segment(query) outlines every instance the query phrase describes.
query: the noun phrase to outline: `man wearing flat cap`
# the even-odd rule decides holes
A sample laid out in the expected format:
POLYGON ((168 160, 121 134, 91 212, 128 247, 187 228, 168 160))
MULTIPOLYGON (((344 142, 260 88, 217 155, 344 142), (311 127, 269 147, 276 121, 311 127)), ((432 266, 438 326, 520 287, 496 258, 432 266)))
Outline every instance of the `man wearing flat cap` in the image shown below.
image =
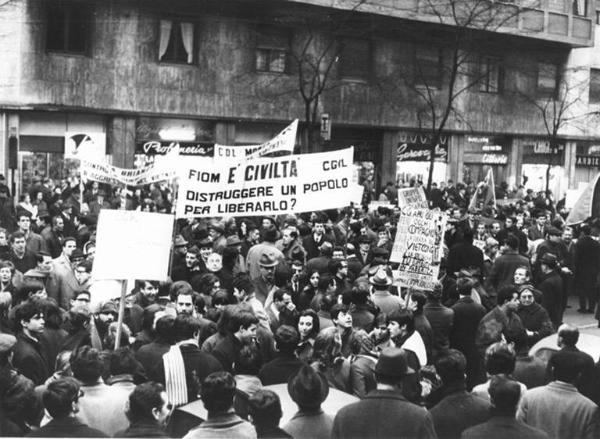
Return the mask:
POLYGON ((278 235, 278 232, 275 226, 271 225, 270 227, 264 228, 260 231, 261 242, 250 247, 246 257, 246 263, 249 274, 252 280, 254 280, 261 276, 260 264, 260 260, 265 252, 268 251, 274 254, 277 261, 283 261, 285 258, 282 252, 276 247, 276 243, 278 235))
POLYGON ((227 245, 227 241, 224 235, 225 231, 224 223, 217 221, 212 221, 208 227, 209 235, 213 243, 213 252, 217 253, 222 254, 227 245))
POLYGON ((363 400, 343 407, 335 417, 331 438, 335 439, 340 438, 395 438, 401 437, 412 438, 437 438, 431 416, 426 410, 408 401, 402 394, 403 386, 416 372, 408 366, 406 353, 402 348, 390 347, 382 351, 375 368, 375 374, 377 385, 376 390, 369 392, 363 400))

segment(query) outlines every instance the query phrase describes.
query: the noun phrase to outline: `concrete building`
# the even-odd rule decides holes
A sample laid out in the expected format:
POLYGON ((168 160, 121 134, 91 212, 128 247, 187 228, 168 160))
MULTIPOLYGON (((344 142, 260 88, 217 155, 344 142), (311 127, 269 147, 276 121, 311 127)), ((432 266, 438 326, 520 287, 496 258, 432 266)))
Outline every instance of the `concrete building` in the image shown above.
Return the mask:
MULTIPOLYGON (((0 3, 0 50, 4 59, 0 67, 0 170, 13 176, 17 191, 28 189, 35 177, 66 178, 77 169, 76 148, 94 148, 116 166, 131 167, 165 151, 175 141, 192 154, 211 154, 214 142, 231 145, 257 144, 270 138, 294 119, 306 120, 307 106, 301 95, 299 83, 309 87, 312 80, 327 82, 312 104, 310 117, 318 122, 325 113, 331 123, 330 139, 310 143, 307 136, 299 136, 297 151, 328 150, 355 145, 355 161, 376 169, 378 183, 425 178, 428 138, 415 97, 415 65, 440 97, 447 85, 448 44, 456 35, 457 24, 448 15, 436 13, 432 4, 469 4, 467 0, 291 0, 287 1, 107 0, 14 0, 0 3), (311 61, 321 62, 311 72, 311 61)), ((595 5, 591 0, 520 0, 489 4, 504 18, 498 26, 474 22, 465 52, 470 51, 465 70, 477 72, 478 80, 457 98, 437 149, 440 161, 435 172, 435 180, 479 181, 492 166, 497 180, 519 185, 525 175, 533 182, 548 163, 556 166, 561 191, 588 177, 585 155, 596 157, 600 167, 600 148, 594 148, 600 132, 591 122, 584 130, 560 129, 561 145, 550 145, 544 123, 524 95, 529 92, 535 99, 556 95, 562 69, 579 59, 592 64, 590 101, 576 111, 588 112, 600 99, 600 65, 591 62, 588 48, 594 46, 595 5)), ((464 86, 469 75, 461 72, 459 85, 464 86)))

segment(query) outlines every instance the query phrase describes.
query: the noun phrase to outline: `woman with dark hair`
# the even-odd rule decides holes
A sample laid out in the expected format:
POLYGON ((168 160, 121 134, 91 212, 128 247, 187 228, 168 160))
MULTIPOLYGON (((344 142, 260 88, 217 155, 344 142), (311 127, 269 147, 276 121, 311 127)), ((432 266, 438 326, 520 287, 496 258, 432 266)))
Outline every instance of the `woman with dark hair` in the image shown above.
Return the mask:
POLYGON ((37 306, 41 309, 44 316, 45 324, 44 331, 39 337, 42 354, 48 365, 54 365, 61 347, 68 335, 66 331, 62 329, 63 319, 61 310, 53 299, 34 299, 37 306))
POLYGON ((339 332, 336 327, 324 328, 316 337, 313 347, 313 355, 311 367, 325 376, 330 386, 347 393, 351 393, 350 378, 350 361, 342 356, 342 340, 339 332))
POLYGON ((311 302, 316 295, 318 291, 318 287, 320 278, 320 274, 317 269, 313 269, 305 276, 301 278, 302 287, 297 300, 297 306, 300 311, 307 309, 310 307, 311 302))
POLYGON ((300 337, 300 341, 296 350, 296 356, 303 361, 309 362, 313 356, 313 348, 316 337, 320 330, 320 321, 315 311, 311 309, 305 309, 300 314, 298 322, 298 330, 300 337))

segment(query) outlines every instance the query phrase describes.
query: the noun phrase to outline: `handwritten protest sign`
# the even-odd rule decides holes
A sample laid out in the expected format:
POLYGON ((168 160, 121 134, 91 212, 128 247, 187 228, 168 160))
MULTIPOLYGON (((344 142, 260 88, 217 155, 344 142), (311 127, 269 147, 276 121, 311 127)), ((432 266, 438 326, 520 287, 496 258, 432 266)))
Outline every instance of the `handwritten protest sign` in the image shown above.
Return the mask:
POLYGON ((352 171, 353 147, 342 150, 315 154, 294 155, 272 158, 260 158, 234 163, 217 163, 210 159, 199 157, 180 162, 179 173, 180 178, 176 214, 177 218, 188 217, 205 217, 229 215, 257 216, 299 212, 348 206, 353 195, 352 171))
POLYGON ((392 261, 400 263, 398 270, 399 279, 402 286, 420 289, 431 289, 437 280, 442 253, 443 238, 447 218, 445 214, 438 210, 434 210, 406 207, 401 210, 397 228, 397 232, 390 259, 392 261))
POLYGON ((114 210, 103 209, 100 213, 97 230, 96 250, 92 274, 94 279, 142 279, 163 281, 167 279, 173 227, 173 215, 134 211, 114 210))
POLYGON ((425 209, 429 208, 428 202, 424 191, 422 187, 416 187, 412 188, 404 188, 398 190, 398 206, 401 208, 406 207, 425 208, 425 209))
POLYGON ((243 146, 228 146, 216 144, 214 156, 215 162, 224 161, 228 161, 246 159, 252 159, 268 155, 268 154, 285 152, 289 154, 293 153, 295 144, 298 124, 298 119, 297 119, 276 136, 263 144, 243 146))

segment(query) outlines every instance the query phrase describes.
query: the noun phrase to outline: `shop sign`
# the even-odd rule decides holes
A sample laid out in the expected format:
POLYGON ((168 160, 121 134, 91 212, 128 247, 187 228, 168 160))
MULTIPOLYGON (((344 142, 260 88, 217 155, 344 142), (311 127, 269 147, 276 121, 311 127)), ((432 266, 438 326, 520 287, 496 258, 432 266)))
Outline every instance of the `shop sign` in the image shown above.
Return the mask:
POLYGON ((600 156, 588 155, 577 155, 576 158, 576 166, 591 167, 600 167, 600 156))
POLYGON ((481 163, 486 164, 500 165, 504 165, 507 164, 508 160, 508 156, 504 154, 483 154, 481 163))
MULTIPOLYGON (((415 135, 413 136, 403 136, 404 138, 397 144, 397 161, 430 161, 431 153, 431 145, 429 136, 415 135)), ((435 146, 434 156, 436 161, 441 162, 447 162, 448 156, 448 146, 447 137, 440 138, 440 142, 435 146)))
POLYGON ((142 154, 150 156, 159 155, 165 155, 176 147, 179 147, 179 155, 196 156, 214 156, 214 143, 210 142, 184 142, 174 141, 152 140, 147 141, 140 141, 136 142, 136 154, 142 154))
POLYGON ((480 136, 467 136, 467 143, 472 144, 476 148, 474 151, 473 147, 469 148, 471 151, 475 152, 479 150, 485 153, 501 153, 506 152, 507 145, 510 144, 510 138, 506 137, 498 136, 494 137, 480 136))
POLYGON ((64 157, 70 159, 95 158, 103 158, 106 153, 106 133, 102 132, 92 132, 74 131, 72 132, 65 132, 65 148, 64 157))

